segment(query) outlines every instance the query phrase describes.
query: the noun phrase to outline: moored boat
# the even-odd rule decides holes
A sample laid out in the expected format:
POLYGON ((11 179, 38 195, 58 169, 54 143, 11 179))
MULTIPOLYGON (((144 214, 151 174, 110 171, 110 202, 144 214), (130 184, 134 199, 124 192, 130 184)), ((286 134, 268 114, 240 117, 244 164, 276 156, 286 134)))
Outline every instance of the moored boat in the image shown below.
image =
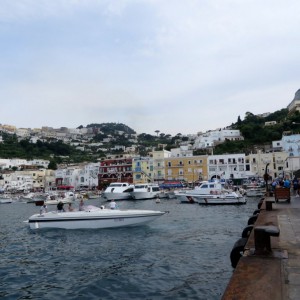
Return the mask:
POLYGON ((226 189, 223 186, 220 182, 216 181, 211 182, 205 181, 200 186, 195 188, 191 190, 182 190, 175 193, 176 198, 182 203, 188 203, 211 204, 246 204, 246 198, 238 192, 233 192, 232 190, 226 189))
POLYGON ((246 190, 246 196, 249 197, 260 197, 264 196, 266 191, 265 188, 255 187, 251 187, 247 189, 246 190))
POLYGON ((143 200, 149 199, 153 199, 158 197, 161 191, 160 190, 159 185, 144 183, 146 184, 135 184, 134 187, 133 191, 131 193, 132 198, 136 200, 145 199, 143 200))
POLYGON ((87 206, 84 211, 62 212, 53 211, 41 214, 34 214, 28 219, 29 227, 32 229, 55 228, 66 229, 87 229, 108 228, 128 226, 133 226, 149 222, 165 214, 165 211, 141 210, 128 210, 108 209, 91 206, 87 206))
POLYGON ((102 195, 102 197, 106 199, 107 201, 114 200, 121 200, 132 199, 131 192, 133 191, 134 187, 135 186, 126 182, 113 182, 115 183, 111 183, 105 190, 102 195))

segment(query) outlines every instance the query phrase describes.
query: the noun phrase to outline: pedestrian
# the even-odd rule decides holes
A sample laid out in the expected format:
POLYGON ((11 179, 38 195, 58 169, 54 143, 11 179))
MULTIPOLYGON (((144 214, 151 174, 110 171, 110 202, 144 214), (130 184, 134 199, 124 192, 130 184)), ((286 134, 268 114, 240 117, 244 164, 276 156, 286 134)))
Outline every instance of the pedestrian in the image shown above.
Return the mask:
POLYGON ((297 198, 297 195, 299 198, 298 190, 299 186, 298 185, 298 178, 297 180, 296 175, 293 180, 293 184, 294 196, 295 194, 297 198))
POLYGON ((285 179, 283 184, 284 188, 286 188, 290 189, 291 183, 290 185, 290 180, 287 178, 285 179))

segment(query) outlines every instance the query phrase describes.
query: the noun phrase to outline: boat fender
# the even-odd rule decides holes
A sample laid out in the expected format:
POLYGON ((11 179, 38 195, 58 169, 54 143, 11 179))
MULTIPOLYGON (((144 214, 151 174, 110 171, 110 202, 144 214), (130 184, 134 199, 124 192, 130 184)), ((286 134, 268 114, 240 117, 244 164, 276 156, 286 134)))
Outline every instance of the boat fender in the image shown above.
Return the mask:
POLYGON ((230 254, 231 266, 235 269, 243 252, 248 239, 249 238, 241 238, 237 240, 232 249, 230 254))
POLYGON ((248 225, 253 225, 256 221, 258 217, 259 214, 258 214, 251 216, 248 220, 247 226, 248 225))
POLYGON ((259 214, 260 213, 260 209, 256 209, 255 211, 254 209, 253 215, 259 214))
POLYGON ((263 203, 264 199, 263 197, 258 204, 257 206, 259 210, 260 209, 263 203))
POLYGON ((242 232, 242 238, 248 238, 250 235, 254 226, 253 225, 249 225, 245 227, 242 232))

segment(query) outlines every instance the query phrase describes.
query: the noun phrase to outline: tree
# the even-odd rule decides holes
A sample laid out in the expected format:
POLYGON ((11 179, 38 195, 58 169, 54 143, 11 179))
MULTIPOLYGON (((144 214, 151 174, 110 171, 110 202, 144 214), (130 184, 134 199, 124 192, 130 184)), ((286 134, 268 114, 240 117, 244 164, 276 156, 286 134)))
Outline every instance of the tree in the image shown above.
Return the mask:
POLYGON ((241 125, 242 122, 240 116, 238 116, 237 123, 237 125, 241 125))
POLYGON ((50 160, 50 163, 48 165, 48 169, 55 170, 57 170, 57 165, 55 161, 54 160, 50 160))

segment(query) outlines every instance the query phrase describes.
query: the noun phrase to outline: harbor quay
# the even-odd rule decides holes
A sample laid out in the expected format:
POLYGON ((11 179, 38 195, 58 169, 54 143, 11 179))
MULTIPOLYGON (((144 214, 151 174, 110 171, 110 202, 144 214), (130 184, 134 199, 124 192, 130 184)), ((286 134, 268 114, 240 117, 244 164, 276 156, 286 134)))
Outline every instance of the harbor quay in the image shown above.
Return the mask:
MULTIPOLYGON (((261 199, 257 209, 249 219, 245 229, 251 230, 245 245, 242 256, 239 258, 227 287, 221 300, 258 299, 262 300, 267 299, 273 300, 300 299, 300 197, 292 196, 288 199, 278 199, 275 202, 275 196, 269 196, 261 199)), ((244 239, 240 238, 240 242, 244 239)))

